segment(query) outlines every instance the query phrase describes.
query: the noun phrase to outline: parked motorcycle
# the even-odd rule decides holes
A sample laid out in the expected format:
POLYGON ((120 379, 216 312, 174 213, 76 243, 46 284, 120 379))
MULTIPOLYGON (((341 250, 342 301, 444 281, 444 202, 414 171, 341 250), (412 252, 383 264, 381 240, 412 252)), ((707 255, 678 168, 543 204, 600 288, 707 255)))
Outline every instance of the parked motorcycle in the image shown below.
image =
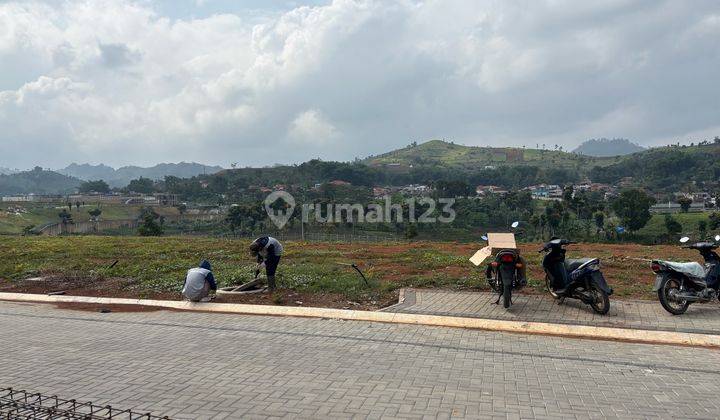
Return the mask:
POLYGON ((609 296, 614 292, 607 283, 600 269, 600 260, 597 258, 565 259, 566 250, 565 246, 576 243, 565 239, 554 238, 545 244, 539 252, 547 252, 542 262, 543 267, 546 274, 546 284, 551 295, 562 303, 565 298, 571 298, 578 299, 591 306, 596 313, 603 315, 608 313, 610 306, 609 296))
MULTIPOLYGON (((499 304, 500 299, 502 298, 504 308, 509 308, 512 303, 512 291, 522 289, 527 283, 525 276, 525 266, 523 261, 517 248, 505 248, 498 251, 493 259, 488 265, 486 271, 486 276, 488 283, 492 290, 499 294, 495 304, 499 304)), ((487 236, 483 236, 483 239, 487 240, 487 236)))
MULTIPOLYGON (((717 276, 716 270, 719 268, 720 258, 714 250, 719 247, 720 235, 716 235, 713 239, 682 246, 684 248, 698 250, 704 259, 704 266, 696 262, 676 262, 660 260, 652 260, 651 269, 657 275, 653 290, 657 292, 659 300, 664 309, 674 315, 679 315, 684 313, 692 302, 708 303, 718 297, 718 285, 708 289, 707 282, 711 276, 717 276)), ((684 244, 689 242, 690 238, 684 237, 679 240, 684 244)))

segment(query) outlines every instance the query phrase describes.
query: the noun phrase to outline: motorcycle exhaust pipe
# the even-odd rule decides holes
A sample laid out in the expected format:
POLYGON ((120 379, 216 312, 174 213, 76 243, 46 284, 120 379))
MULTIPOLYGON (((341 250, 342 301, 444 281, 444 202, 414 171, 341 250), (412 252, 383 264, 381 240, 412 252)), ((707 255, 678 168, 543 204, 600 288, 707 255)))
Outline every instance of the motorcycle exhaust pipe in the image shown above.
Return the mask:
POLYGON ((682 301, 695 302, 703 300, 708 300, 696 294, 675 293, 670 296, 677 302, 678 301, 682 301))

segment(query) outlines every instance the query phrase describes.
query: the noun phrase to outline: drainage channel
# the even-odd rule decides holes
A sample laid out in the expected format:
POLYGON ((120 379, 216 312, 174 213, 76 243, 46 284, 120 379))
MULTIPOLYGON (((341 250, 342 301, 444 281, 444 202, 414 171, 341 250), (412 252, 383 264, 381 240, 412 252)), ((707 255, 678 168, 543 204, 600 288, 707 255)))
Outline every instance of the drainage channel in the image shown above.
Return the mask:
POLYGON ((83 419, 87 420, 104 419, 125 419, 134 420, 145 419, 149 420, 162 419, 170 419, 166 416, 162 417, 153 415, 149 413, 140 413, 129 410, 121 410, 108 405, 97 405, 90 402, 80 402, 74 399, 68 400, 62 399, 56 396, 51 396, 10 388, 0 389, 0 419, 83 419))

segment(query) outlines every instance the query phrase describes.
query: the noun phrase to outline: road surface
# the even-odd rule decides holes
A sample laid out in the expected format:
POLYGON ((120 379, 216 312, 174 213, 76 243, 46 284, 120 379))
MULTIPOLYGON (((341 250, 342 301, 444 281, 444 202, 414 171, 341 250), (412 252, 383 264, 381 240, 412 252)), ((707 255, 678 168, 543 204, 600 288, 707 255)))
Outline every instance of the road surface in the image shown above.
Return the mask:
POLYGON ((499 418, 679 417, 720 418, 720 352, 712 350, 511 334, 447 328, 331 320, 176 312, 106 313, 61 310, 48 305, 0 302, 0 386, 29 390, 179 418, 254 418, 277 417, 326 418, 471 418, 495 416, 499 418))

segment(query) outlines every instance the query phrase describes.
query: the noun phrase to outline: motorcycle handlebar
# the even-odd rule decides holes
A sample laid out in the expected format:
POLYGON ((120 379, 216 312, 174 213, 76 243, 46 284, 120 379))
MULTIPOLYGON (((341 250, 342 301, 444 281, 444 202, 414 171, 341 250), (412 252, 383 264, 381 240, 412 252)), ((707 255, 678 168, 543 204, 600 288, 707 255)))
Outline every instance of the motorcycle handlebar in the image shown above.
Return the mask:
POLYGON ((548 243, 542 248, 538 251, 540 253, 548 250, 554 246, 564 246, 572 244, 576 244, 579 242, 566 240, 558 244, 552 244, 548 243))

